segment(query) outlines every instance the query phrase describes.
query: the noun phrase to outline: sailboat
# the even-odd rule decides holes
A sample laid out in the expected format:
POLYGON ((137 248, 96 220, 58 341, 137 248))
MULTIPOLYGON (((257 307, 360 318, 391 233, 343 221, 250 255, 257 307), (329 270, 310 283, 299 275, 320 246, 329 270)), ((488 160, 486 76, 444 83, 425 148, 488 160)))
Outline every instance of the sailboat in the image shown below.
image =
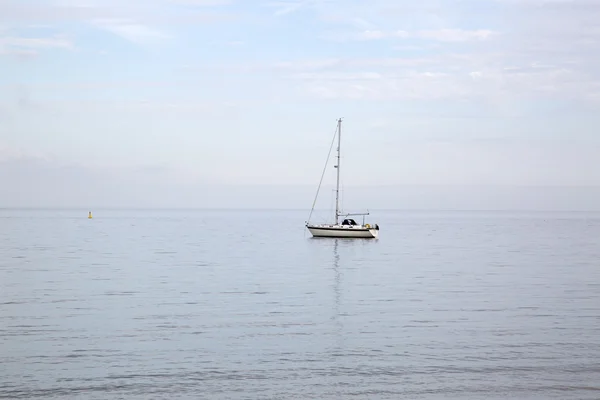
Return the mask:
POLYGON ((324 224, 314 224, 310 223, 310 219, 314 210, 326 168, 324 169, 309 217, 306 223, 306 227, 314 237, 347 238, 378 238, 379 230, 379 224, 372 225, 364 221, 365 216, 369 215, 369 212, 363 213, 345 213, 341 212, 339 203, 340 185, 341 144, 341 130, 342 118, 337 120, 337 128, 335 134, 338 140, 337 145, 337 163, 334 167, 337 169, 336 194, 334 223, 324 224), (362 216, 363 220, 361 224, 357 224, 355 220, 351 218, 353 216, 362 216))

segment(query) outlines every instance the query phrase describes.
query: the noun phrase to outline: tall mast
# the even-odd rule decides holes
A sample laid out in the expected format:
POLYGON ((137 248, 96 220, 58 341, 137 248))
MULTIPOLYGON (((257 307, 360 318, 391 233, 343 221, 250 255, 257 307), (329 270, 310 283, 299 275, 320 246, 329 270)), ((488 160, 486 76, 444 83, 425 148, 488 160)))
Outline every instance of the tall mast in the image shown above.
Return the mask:
POLYGON ((336 197, 335 223, 338 224, 340 211, 339 208, 339 195, 340 175, 340 171, 341 157, 340 153, 341 145, 341 124, 342 120, 340 117, 338 120, 338 135, 337 158, 337 166, 336 164, 337 172, 336 197))

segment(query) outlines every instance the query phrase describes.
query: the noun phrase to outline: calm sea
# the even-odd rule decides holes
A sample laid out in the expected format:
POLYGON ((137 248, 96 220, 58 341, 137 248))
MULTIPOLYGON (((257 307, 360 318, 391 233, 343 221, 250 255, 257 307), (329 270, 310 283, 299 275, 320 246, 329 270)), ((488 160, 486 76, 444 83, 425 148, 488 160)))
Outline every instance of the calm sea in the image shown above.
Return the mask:
POLYGON ((303 225, 308 213, 292 211, 154 211, 94 210, 94 219, 87 220, 87 210, 0 210, 0 397, 14 399, 44 398, 81 399, 487 399, 600 399, 600 215, 583 213, 377 212, 371 217, 381 225, 380 240, 311 239, 303 225))

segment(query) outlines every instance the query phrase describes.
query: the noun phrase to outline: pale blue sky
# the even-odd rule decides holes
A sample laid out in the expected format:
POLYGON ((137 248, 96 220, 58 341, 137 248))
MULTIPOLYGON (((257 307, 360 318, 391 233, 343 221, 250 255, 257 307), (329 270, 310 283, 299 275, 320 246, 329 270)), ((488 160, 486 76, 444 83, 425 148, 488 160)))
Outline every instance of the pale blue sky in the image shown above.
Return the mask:
MULTIPOLYGON (((112 182, 100 204, 120 204, 115 198, 143 183, 145 196, 156 197, 163 204, 177 206, 185 193, 199 193, 210 184, 245 185, 317 185, 337 118, 344 117, 344 185, 501 185, 600 186, 600 28, 600 2, 593 0, 425 0, 417 2, 400 0, 301 0, 295 1, 209 0, 0 0, 0 161, 4 206, 35 200, 43 205, 46 194, 33 195, 23 186, 63 185, 65 206, 87 202, 81 182, 112 182), (169 184, 170 198, 161 188, 169 184)), ((47 203, 64 204, 54 196, 47 203)))

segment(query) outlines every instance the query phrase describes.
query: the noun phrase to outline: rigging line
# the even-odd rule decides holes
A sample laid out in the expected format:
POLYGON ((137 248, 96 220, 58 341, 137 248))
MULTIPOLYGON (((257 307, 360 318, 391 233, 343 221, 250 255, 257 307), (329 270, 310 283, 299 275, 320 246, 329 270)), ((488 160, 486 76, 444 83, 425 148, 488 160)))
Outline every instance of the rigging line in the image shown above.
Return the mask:
POLYGON ((330 148, 328 155, 322 174, 313 203, 307 222, 309 221, 312 216, 316 203, 322 183, 326 170, 327 166, 335 140, 338 128, 336 125, 336 130, 335 130, 330 148))

